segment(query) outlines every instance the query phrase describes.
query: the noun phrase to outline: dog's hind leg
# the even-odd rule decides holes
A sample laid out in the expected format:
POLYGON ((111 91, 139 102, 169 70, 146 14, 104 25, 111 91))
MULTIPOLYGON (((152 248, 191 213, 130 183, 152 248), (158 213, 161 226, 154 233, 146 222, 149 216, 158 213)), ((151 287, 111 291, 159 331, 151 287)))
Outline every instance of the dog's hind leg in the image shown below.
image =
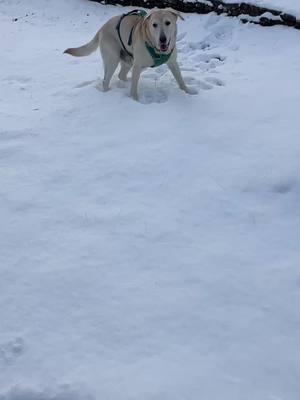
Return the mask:
POLYGON ((113 48, 116 47, 112 43, 108 43, 102 42, 100 45, 100 49, 103 61, 104 67, 104 68, 103 90, 108 92, 109 88, 109 85, 112 77, 119 63, 120 59, 120 50, 117 48, 113 48))
POLYGON ((132 67, 133 63, 133 61, 132 57, 123 50, 121 50, 120 55, 121 63, 121 67, 120 71, 118 75, 119 79, 123 81, 127 81, 127 75, 128 73, 132 67))
POLYGON ((123 81, 127 81, 127 75, 130 70, 132 66, 132 64, 128 64, 128 63, 122 60, 121 61, 121 67, 120 71, 118 75, 119 79, 123 81))

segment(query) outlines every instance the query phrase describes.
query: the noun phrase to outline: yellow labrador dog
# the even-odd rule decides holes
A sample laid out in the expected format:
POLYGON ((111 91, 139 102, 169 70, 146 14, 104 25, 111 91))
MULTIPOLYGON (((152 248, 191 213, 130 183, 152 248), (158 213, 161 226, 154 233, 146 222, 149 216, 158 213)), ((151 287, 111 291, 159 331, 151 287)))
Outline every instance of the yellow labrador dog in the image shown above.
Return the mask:
POLYGON ((128 72, 132 67, 131 95, 133 99, 138 100, 138 84, 141 72, 145 68, 158 66, 166 62, 181 89, 190 94, 196 94, 197 92, 191 88, 187 87, 182 77, 177 60, 176 44, 177 26, 177 17, 184 19, 179 12, 169 8, 159 10, 154 10, 147 14, 142 10, 135 10, 129 13, 114 17, 105 23, 90 42, 78 48, 69 48, 63 52, 77 57, 89 55, 99 47, 101 52, 104 66, 104 70, 103 91, 109 90, 110 81, 119 63, 121 63, 121 68, 118 76, 122 80, 126 81, 128 72))

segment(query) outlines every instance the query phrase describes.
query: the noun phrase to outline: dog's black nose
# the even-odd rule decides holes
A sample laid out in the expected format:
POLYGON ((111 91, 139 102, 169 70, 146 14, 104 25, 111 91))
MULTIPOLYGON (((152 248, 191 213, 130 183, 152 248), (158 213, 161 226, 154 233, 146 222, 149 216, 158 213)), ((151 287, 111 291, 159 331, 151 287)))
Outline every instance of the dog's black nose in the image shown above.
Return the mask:
POLYGON ((165 44, 167 41, 167 39, 165 35, 164 34, 160 36, 160 43, 165 44))

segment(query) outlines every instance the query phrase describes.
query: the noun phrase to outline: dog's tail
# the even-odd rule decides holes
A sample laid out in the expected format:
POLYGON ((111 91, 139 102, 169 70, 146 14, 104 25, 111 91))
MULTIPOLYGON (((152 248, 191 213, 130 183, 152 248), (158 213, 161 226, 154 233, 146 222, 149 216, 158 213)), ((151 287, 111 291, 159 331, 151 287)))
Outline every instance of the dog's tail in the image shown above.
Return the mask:
POLYGON ((69 48, 64 51, 64 53, 69 54, 73 56, 80 57, 89 55, 95 51, 96 51, 97 48, 99 44, 99 32, 100 34, 99 30, 97 33, 91 41, 84 45, 76 48, 69 48))

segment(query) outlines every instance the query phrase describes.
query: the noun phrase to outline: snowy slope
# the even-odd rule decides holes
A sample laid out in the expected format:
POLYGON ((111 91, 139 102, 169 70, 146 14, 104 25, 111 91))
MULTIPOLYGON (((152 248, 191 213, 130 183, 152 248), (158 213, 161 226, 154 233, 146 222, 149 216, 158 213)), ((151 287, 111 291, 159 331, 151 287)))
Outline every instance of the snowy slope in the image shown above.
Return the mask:
POLYGON ((300 316, 300 257, 299 104, 300 96, 299 65, 299 31, 278 27, 270 29, 240 24, 237 20, 213 15, 189 15, 179 25, 179 57, 186 81, 199 89, 199 95, 190 97, 179 90, 165 67, 144 72, 141 82, 141 104, 128 98, 129 86, 121 87, 115 77, 111 92, 103 93, 96 89, 103 69, 97 54, 81 60, 62 55, 64 48, 86 42, 107 18, 125 10, 79 0, 5 0, 0 3, 1 60, 0 135, 0 400, 152 399, 171 400, 298 400, 300 391, 300 316))

